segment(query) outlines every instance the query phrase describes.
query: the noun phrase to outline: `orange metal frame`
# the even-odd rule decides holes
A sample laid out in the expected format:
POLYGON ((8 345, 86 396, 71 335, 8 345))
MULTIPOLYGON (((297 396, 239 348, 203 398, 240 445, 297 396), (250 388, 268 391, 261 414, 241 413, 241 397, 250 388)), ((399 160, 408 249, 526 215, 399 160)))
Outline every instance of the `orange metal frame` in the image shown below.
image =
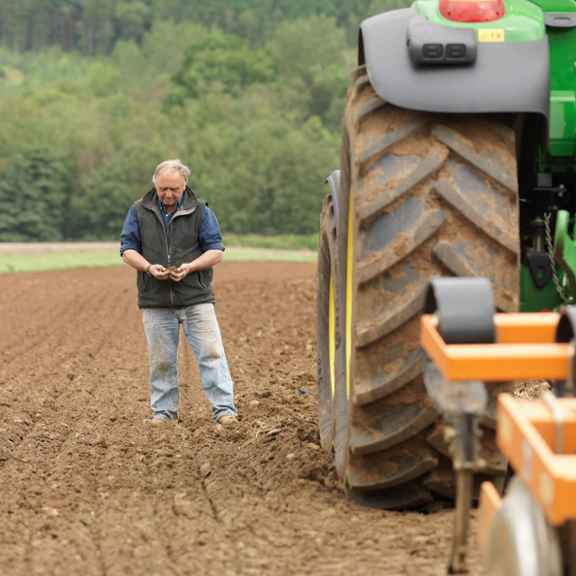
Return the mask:
POLYGON ((498 444, 503 453, 510 461, 518 476, 522 478, 540 504, 549 522, 553 525, 560 525, 570 519, 576 519, 576 399, 565 399, 557 400, 563 414, 562 430, 564 439, 563 453, 558 453, 555 446, 555 424, 549 407, 540 401, 518 400, 505 393, 498 398, 497 434, 498 444))
POLYGON ((437 329, 437 320, 434 316, 424 315, 421 319, 421 342, 428 355, 434 362, 447 380, 454 381, 478 380, 489 381, 546 378, 561 380, 566 379, 571 351, 570 344, 554 344, 554 337, 559 315, 554 313, 536 313, 534 314, 496 314, 495 319, 497 335, 497 344, 467 345, 449 345, 445 344, 437 329))
MULTIPOLYGON (((576 399, 556 399, 557 407, 561 412, 561 425, 556 422, 549 406, 543 402, 517 399, 503 393, 498 400, 497 438, 499 447, 540 504, 551 525, 559 525, 570 519, 576 519, 576 399), (563 445, 561 453, 556 446, 557 426, 561 427, 563 445)), ((437 319, 433 316, 422 316, 421 342, 428 355, 436 364, 447 380, 464 383, 471 380, 498 381, 525 379, 567 380, 574 350, 573 345, 553 343, 559 314, 507 314, 495 316, 498 343, 478 345, 446 345, 437 330, 437 319)), ((484 485, 482 493, 481 524, 488 527, 495 510, 499 507, 499 497, 490 485, 484 485)))

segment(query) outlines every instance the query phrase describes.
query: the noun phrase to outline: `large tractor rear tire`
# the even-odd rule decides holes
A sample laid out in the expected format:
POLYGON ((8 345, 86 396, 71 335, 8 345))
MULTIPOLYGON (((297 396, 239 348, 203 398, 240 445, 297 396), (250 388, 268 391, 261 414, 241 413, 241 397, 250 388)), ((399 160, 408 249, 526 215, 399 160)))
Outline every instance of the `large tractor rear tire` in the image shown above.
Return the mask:
MULTIPOLYGON (((325 365, 334 364, 333 394, 329 398, 334 424, 333 440, 337 473, 349 491, 366 500, 389 509, 418 508, 453 494, 453 476, 443 437, 443 422, 426 394, 422 378, 423 356, 419 346, 419 320, 429 279, 436 276, 482 276, 492 280, 498 310, 515 311, 518 305, 519 279, 519 217, 514 129, 509 118, 431 114, 403 110, 385 102, 376 95, 363 68, 358 69, 348 93, 339 195, 337 254, 333 270, 338 270, 333 293, 343 296, 335 307, 340 311, 334 340, 342 344, 325 365)), ((492 432, 485 435, 485 457, 489 459, 491 476, 505 475, 506 464, 495 449, 492 432)))

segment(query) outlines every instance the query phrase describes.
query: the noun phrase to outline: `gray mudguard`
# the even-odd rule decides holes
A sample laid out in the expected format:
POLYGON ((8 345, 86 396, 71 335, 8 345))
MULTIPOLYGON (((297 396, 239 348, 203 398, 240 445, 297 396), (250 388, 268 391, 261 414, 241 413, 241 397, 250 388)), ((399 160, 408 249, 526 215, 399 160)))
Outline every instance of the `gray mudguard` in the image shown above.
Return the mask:
POLYGON ((407 44, 408 25, 411 19, 419 17, 412 8, 384 13, 366 20, 361 24, 359 62, 366 65, 370 81, 377 94, 385 100, 399 107, 415 110, 446 113, 536 113, 548 116, 549 106, 549 55, 547 38, 534 42, 507 44, 478 43, 475 62, 470 66, 435 66, 423 67, 415 65, 411 59, 407 44))

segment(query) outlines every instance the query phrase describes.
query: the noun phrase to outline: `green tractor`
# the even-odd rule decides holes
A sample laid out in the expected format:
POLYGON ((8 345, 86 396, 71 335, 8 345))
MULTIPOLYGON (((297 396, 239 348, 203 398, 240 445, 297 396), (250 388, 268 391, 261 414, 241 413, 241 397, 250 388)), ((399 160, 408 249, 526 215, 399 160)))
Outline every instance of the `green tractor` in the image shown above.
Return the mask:
MULTIPOLYGON (((576 202, 576 0, 418 0, 409 8, 384 13, 363 21, 359 35, 358 62, 347 96, 340 169, 331 175, 322 213, 318 267, 318 328, 321 444, 334 452, 336 471, 349 492, 366 502, 392 509, 422 508, 453 496, 454 481, 443 423, 423 384, 423 354, 419 346, 419 318, 430 278, 438 276, 488 277, 495 288, 496 307, 501 311, 553 309, 576 297, 576 247, 573 237, 576 202)), ((484 418, 483 448, 489 477, 505 476, 506 464, 494 446, 492 418, 484 418)))

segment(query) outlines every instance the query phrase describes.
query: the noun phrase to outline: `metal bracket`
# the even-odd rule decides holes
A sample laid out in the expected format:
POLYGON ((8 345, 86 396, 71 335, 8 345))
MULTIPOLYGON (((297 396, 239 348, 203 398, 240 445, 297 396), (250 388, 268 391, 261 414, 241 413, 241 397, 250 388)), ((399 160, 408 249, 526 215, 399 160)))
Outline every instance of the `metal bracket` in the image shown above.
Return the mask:
POLYGON ((546 26, 550 28, 561 28, 559 29, 576 28, 576 13, 556 12, 550 12, 544 14, 544 21, 546 26))
POLYGON ((426 297, 425 314, 437 314, 439 323, 438 330, 447 344, 481 344, 494 343, 496 339, 494 320, 495 308, 493 291, 489 280, 484 278, 435 278, 431 281, 426 297))

